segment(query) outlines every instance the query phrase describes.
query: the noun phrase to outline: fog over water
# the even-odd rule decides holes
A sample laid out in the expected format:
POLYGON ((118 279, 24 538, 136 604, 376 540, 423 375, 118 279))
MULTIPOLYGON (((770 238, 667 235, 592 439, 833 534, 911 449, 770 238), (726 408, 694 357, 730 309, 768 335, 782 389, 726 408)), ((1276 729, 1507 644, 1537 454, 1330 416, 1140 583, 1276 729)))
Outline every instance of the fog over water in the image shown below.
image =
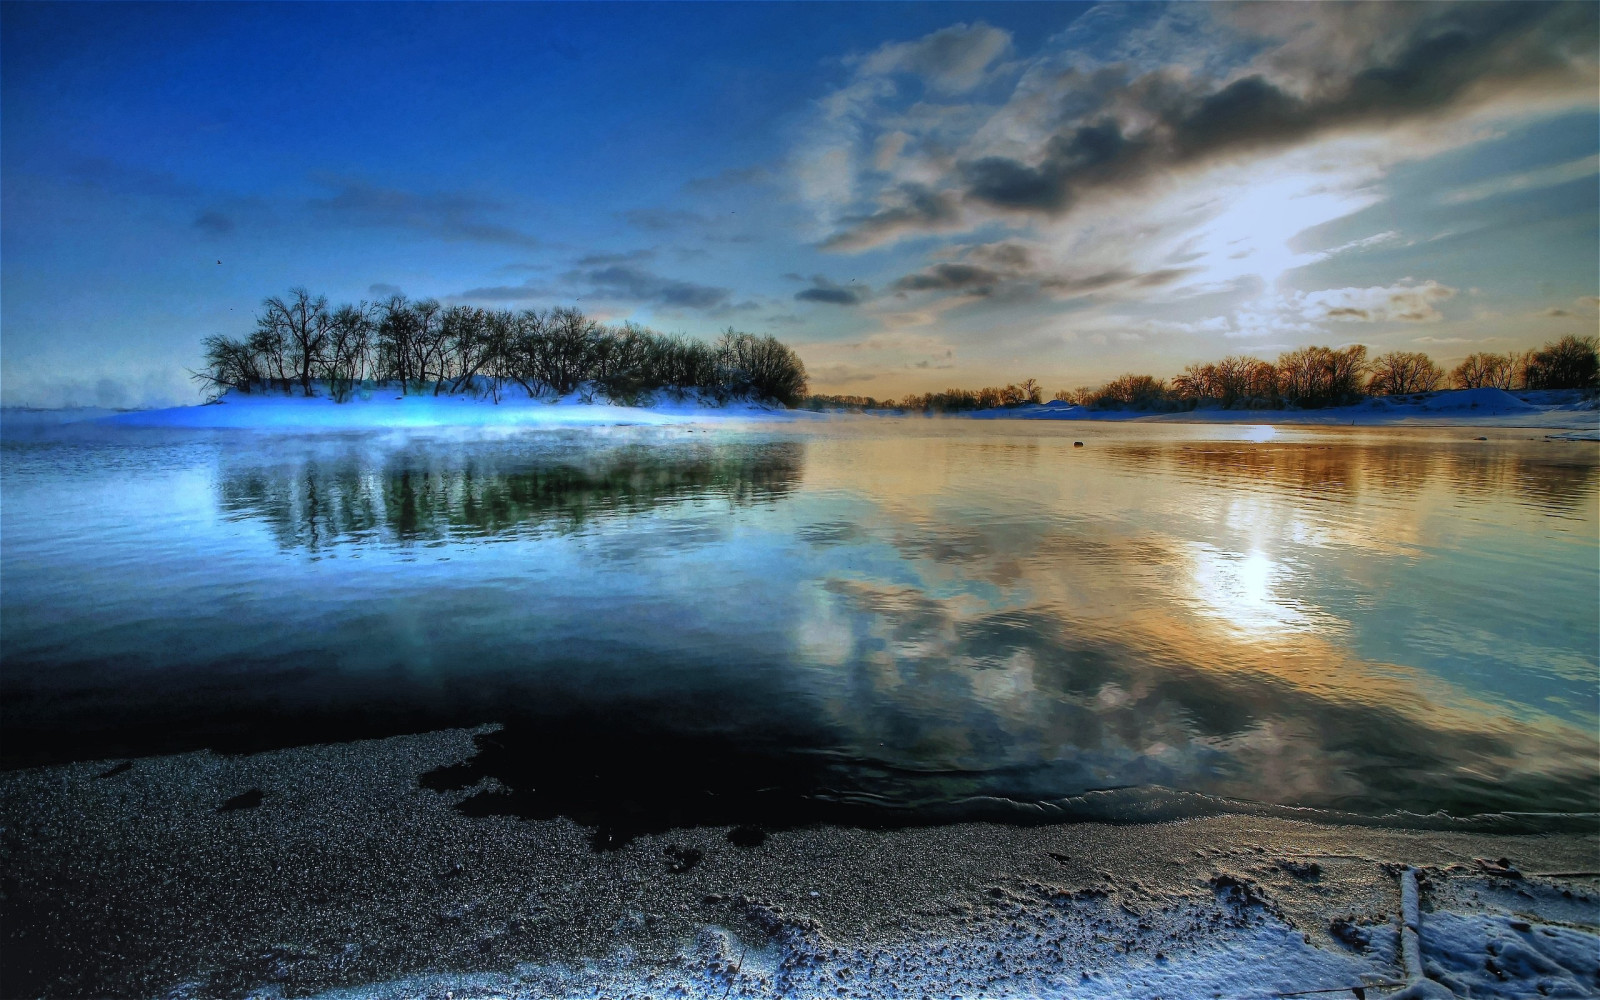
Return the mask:
POLYGON ((231 752, 494 722, 473 761, 423 779, 439 789, 491 779, 463 808, 535 816, 564 814, 620 835, 682 823, 924 822, 966 816, 1045 820, 1107 811, 1300 806, 1357 814, 1595 811, 1600 461, 1593 444, 1531 440, 1529 431, 1369 431, 1180 426, 1052 426, 861 418, 783 429, 285 436, 57 430, 7 437, 0 451, 0 702, 6 766, 213 748, 231 752))

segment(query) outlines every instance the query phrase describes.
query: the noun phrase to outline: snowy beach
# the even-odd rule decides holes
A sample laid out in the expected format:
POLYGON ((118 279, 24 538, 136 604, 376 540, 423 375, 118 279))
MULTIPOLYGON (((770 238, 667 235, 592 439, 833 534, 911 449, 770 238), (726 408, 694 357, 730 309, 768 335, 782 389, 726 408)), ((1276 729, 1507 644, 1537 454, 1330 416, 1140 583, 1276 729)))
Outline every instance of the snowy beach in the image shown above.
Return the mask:
POLYGON ((975 824, 878 829, 827 826, 748 833, 723 827, 676 829, 597 854, 586 829, 564 819, 473 818, 452 807, 478 790, 437 792, 418 779, 472 755, 471 731, 459 730, 237 757, 205 753, 34 769, 0 775, 0 813, 6 832, 8 932, 51 942, 8 968, 8 995, 391 998, 680 997, 928 997, 1262 998, 1367 985, 1369 996, 1393 996, 1406 977, 1399 941, 1402 869, 1420 868, 1422 967, 1462 997, 1586 997, 1600 985, 1600 841, 1592 834, 1354 828, 1317 821, 1227 815, 1156 824, 1027 826, 975 824), (1473 859, 1505 857, 1517 872, 1497 875, 1473 859))

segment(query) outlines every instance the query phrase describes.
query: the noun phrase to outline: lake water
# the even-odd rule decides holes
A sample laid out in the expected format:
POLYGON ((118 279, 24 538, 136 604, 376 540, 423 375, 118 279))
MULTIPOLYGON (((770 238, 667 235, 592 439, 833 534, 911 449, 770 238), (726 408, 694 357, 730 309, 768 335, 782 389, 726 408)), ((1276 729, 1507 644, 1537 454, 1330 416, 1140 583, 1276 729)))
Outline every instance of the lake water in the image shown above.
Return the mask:
POLYGON ((228 753, 495 722, 468 763, 422 776, 428 788, 476 788, 466 811, 573 817, 596 828, 599 843, 677 824, 899 823, 982 817, 1022 821, 1290 806, 1364 817, 1596 811, 1600 604, 1597 448, 1524 431, 1364 431, 858 418, 798 427, 292 437, 67 429, 6 435, 0 454, 0 755, 8 767, 213 748, 228 753))

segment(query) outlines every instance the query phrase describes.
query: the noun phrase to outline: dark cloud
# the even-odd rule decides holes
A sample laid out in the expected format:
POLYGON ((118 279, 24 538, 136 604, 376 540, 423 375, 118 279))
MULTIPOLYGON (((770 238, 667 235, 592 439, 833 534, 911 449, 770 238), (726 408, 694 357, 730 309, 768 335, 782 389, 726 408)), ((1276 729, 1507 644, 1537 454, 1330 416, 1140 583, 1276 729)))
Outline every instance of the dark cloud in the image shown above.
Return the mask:
POLYGON ((1192 273, 1197 269, 1191 268, 1168 268, 1145 273, 1134 279, 1134 284, 1140 287, 1159 287, 1176 281, 1188 274, 1192 273))
POLYGON ((867 248, 908 231, 934 230, 951 226, 960 219, 959 200, 950 192, 936 192, 922 185, 904 183, 891 193, 889 206, 868 215, 851 217, 844 220, 846 228, 823 242, 824 249, 850 250, 867 248))
POLYGON ((599 267, 616 264, 634 263, 649 260, 655 258, 655 251, 651 249, 642 249, 626 253, 605 253, 589 254, 578 259, 577 264, 581 267, 599 267))
POLYGON ((235 228, 235 222, 230 218, 217 210, 207 210, 198 214, 193 223, 194 227, 213 235, 225 235, 232 232, 235 228))
POLYGON ((797 292, 794 296, 795 300, 846 306, 858 305, 870 298, 871 294, 870 288, 858 283, 838 284, 821 275, 815 275, 812 280, 812 286, 797 292))
POLYGON ((733 292, 729 289, 703 285, 663 277, 639 268, 617 264, 609 266, 582 270, 567 275, 569 279, 589 284, 596 296, 622 301, 645 302, 672 307, 708 310, 727 305, 733 292))
POLYGON ((451 241, 501 244, 529 248, 541 245, 537 238, 504 225, 483 221, 486 215, 504 212, 505 207, 498 203, 466 195, 449 193, 421 193, 374 186, 361 181, 335 178, 324 182, 335 192, 330 197, 310 200, 313 211, 357 225, 409 229, 451 241))
POLYGON ((1028 297, 1041 291, 1060 296, 1080 295, 1126 284, 1149 288, 1174 282, 1192 270, 1171 268, 1142 273, 1119 268, 1084 274, 1052 274, 1035 270, 1029 250, 1019 245, 1002 243, 975 247, 968 254, 971 258, 995 263, 993 267, 965 262, 939 263, 899 279, 890 287, 899 292, 940 292, 981 297, 1004 295, 1008 298, 1028 297))
POLYGON ((517 302, 551 298, 553 293, 550 288, 529 283, 518 285, 485 286, 469 289, 450 298, 473 301, 517 302))
POLYGON ((980 266, 961 263, 942 263, 934 265, 914 274, 904 276, 893 283, 892 288, 897 291, 954 291, 969 295, 988 296, 1004 278, 1000 273, 980 266))
POLYGON ((384 299, 403 294, 402 290, 396 285, 385 283, 375 283, 369 286, 368 293, 376 299, 384 299))
MULTIPOLYGON (((1520 89, 1592 85, 1600 5, 1514 2, 1402 6, 1357 50, 1365 56, 1336 75, 1326 70, 1296 79, 1291 66, 1271 79, 1259 72, 1223 83, 1160 69, 1108 87, 1104 70, 1093 75, 1065 72, 1055 82, 1061 102, 1078 101, 1071 120, 1064 121, 1030 158, 978 155, 957 163, 940 186, 889 190, 883 210, 851 219, 824 246, 846 250, 873 245, 908 232, 948 229, 963 205, 992 210, 1060 215, 1091 192, 1133 188, 1153 176, 1205 165, 1223 158, 1290 146, 1336 131, 1385 127, 1462 108, 1520 89), (1098 94, 1097 103, 1083 107, 1084 94, 1098 94)), ((1360 10, 1328 5, 1313 12, 1327 20, 1363 24, 1360 10)), ((1356 30, 1346 23, 1321 26, 1329 35, 1356 30)))

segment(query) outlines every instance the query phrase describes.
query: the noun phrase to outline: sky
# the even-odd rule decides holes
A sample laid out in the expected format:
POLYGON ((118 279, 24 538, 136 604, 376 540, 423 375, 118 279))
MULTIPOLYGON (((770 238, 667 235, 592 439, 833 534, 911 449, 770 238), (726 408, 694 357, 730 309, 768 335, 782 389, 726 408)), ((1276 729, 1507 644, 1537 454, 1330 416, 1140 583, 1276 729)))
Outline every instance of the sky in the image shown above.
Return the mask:
POLYGON ((1596 332, 1600 268, 1600 4, 1423 4, 395 4, 0 4, 0 404, 133 406, 193 402, 202 337, 249 334, 262 298, 302 285, 338 303, 405 295, 505 309, 575 305, 595 317, 710 337, 729 327, 777 336, 801 353, 816 391, 879 396, 1039 379, 1047 392, 1244 353, 1268 359, 1308 343, 1425 351, 1442 363, 1596 332))

